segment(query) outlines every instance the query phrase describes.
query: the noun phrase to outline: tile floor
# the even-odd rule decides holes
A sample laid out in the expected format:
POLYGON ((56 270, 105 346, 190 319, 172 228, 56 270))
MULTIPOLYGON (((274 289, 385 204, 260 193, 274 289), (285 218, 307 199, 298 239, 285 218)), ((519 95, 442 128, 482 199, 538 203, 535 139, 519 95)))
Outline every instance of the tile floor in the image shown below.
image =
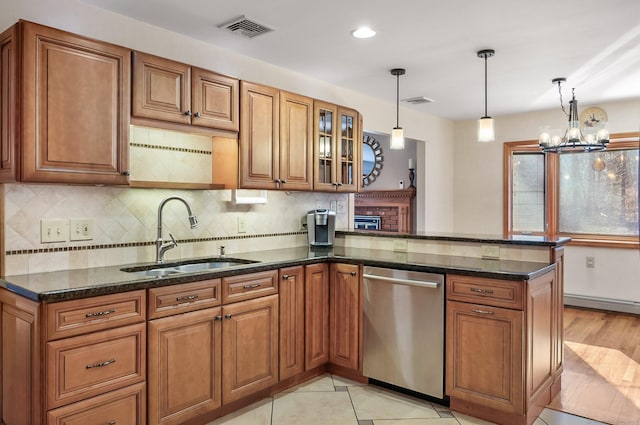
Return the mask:
MULTIPOLYGON (((451 411, 446 407, 374 386, 360 384, 337 376, 326 374, 266 399, 219 419, 206 425, 490 425, 491 423, 451 411)), ((597 425, 602 423, 549 409, 545 409, 533 425, 597 425)))

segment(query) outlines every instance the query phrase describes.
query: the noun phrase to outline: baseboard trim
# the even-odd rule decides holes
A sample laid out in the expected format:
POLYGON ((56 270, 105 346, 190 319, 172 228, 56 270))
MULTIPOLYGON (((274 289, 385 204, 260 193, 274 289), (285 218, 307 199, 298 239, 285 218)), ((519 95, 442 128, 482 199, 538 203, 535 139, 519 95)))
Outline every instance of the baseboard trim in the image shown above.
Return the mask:
POLYGON ((640 302, 629 301, 579 295, 575 294, 564 294, 564 305, 589 308, 640 315, 640 302))

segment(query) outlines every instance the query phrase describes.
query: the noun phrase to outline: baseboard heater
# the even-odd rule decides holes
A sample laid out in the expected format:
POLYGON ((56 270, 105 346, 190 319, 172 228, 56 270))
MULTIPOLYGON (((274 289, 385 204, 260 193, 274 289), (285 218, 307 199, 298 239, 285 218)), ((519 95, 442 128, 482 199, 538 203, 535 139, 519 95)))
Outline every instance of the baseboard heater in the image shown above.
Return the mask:
POLYGON ((570 306, 582 307, 619 312, 635 314, 640 315, 640 302, 594 297, 571 294, 564 294, 564 304, 570 306))

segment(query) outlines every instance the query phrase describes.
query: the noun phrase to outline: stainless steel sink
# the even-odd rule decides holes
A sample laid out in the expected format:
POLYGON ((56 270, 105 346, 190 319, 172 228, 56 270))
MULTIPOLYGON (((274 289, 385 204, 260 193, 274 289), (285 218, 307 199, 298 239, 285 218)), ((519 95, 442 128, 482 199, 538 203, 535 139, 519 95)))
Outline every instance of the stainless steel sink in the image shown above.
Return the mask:
POLYGON ((142 266, 123 268, 120 270, 122 271, 140 276, 161 277, 183 273, 191 273, 232 267, 240 265, 255 263, 255 261, 241 259, 223 258, 218 259, 200 260, 190 262, 182 262, 162 265, 142 266))

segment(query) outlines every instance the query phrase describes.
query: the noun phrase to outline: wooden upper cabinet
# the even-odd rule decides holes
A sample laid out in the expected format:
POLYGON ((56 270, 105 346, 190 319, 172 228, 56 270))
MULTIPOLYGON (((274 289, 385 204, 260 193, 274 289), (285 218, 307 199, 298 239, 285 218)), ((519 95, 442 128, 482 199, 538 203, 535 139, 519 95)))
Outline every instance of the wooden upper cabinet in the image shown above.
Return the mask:
POLYGON ((239 81, 235 79, 198 68, 192 68, 192 72, 191 79, 192 83, 191 98, 193 115, 192 118, 192 124, 201 126, 233 131, 237 132, 239 129, 239 81))
POLYGON ((18 26, 14 25, 0 35, 0 182, 11 182, 16 180, 18 127, 19 126, 18 115, 17 91, 18 79, 18 26))
POLYGON ((279 90, 273 88, 244 81, 241 81, 240 88, 241 113, 242 115, 239 142, 240 155, 240 188, 273 189, 279 187, 279 90))
POLYGON ((138 52, 133 52, 133 85, 132 90, 133 116, 187 124, 191 124, 190 70, 189 66, 178 62, 138 52))
POLYGON ((136 117, 225 130, 238 132, 239 124, 239 84, 238 80, 178 62, 139 52, 133 52, 133 116, 136 117))
POLYGON ((130 101, 131 50, 47 27, 22 21, 22 159, 21 180, 27 182, 47 182, 93 184, 128 184, 128 145, 130 101))
POLYGON ((314 101, 314 190, 323 191, 356 192, 361 185, 362 174, 361 157, 362 141, 361 118, 357 111, 320 101, 314 101))
POLYGON ((280 153, 279 157, 280 165, 279 170, 280 188, 287 190, 312 190, 313 158, 313 99, 293 93, 280 91, 280 153))

